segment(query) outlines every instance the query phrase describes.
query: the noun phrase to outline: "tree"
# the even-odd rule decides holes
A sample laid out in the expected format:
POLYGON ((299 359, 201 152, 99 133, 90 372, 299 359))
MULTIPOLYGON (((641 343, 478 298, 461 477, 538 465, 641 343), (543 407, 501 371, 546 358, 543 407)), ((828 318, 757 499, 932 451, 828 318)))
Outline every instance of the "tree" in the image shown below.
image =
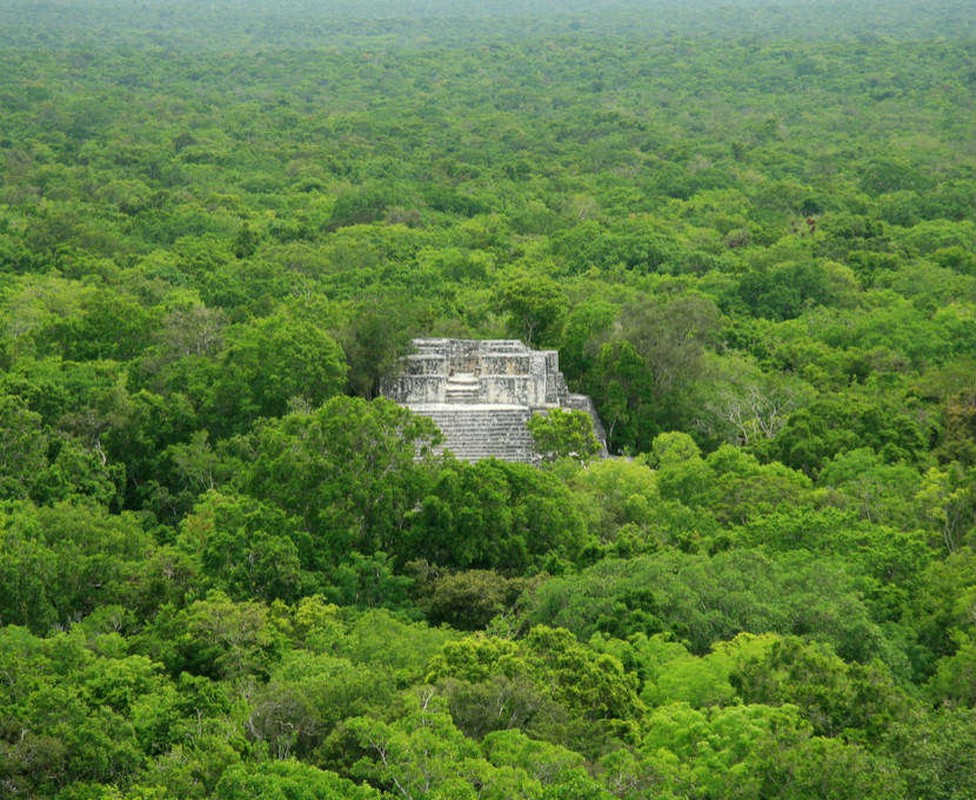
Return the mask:
POLYGON ((567 300, 564 292, 557 282, 545 274, 523 272, 510 274, 496 289, 496 296, 500 308, 509 314, 508 331, 513 337, 521 340, 528 346, 553 344, 557 341, 564 316, 567 309, 567 300))
POLYGON ((658 430, 654 400, 653 377, 635 346, 627 341, 611 340, 600 345, 594 359, 594 365, 583 381, 583 389, 593 398, 606 430, 608 447, 611 452, 644 452, 649 448, 651 439, 658 430))
POLYGON ((671 703, 650 711, 644 723, 642 742, 630 765, 620 758, 605 757, 604 762, 617 774, 616 781, 623 779, 620 770, 629 767, 632 782, 640 775, 651 775, 653 791, 665 797, 703 796, 724 798, 761 796, 766 752, 790 751, 809 737, 809 729, 792 705, 776 708, 760 705, 743 705, 697 710, 683 703, 671 703))
POLYGON ((706 395, 704 406, 711 419, 698 422, 698 427, 713 435, 717 434, 726 441, 741 446, 759 445, 775 438, 786 424, 791 413, 812 402, 814 395, 812 387, 796 377, 762 372, 751 362, 740 359, 724 359, 715 366, 717 373, 708 380, 715 388, 706 395))
POLYGON ((402 716, 389 723, 377 718, 358 717, 347 720, 344 727, 363 755, 351 768, 355 776, 369 780, 387 791, 405 798, 437 796, 459 778, 462 783, 469 783, 486 772, 477 745, 456 729, 441 699, 428 688, 405 696, 406 709, 402 716))
POLYGON ((702 373, 704 348, 711 340, 717 329, 720 316, 715 304, 703 296, 685 295, 666 303, 657 302, 647 298, 626 306, 621 316, 622 336, 632 344, 643 359, 653 378, 653 389, 656 401, 667 400, 668 395, 690 384, 702 373))
POLYGON ((824 266, 815 263, 787 262, 767 271, 751 271, 740 279, 737 289, 739 298, 754 315, 771 319, 786 320, 795 318, 808 308, 818 305, 829 305, 833 299, 824 266))
POLYGON ((434 577, 427 587, 423 587, 419 603, 425 610, 431 624, 447 623, 460 630, 476 630, 484 628, 492 619, 499 615, 513 612, 518 597, 528 584, 524 579, 507 578, 491 570, 467 570, 434 577))
POLYGON ((341 348, 331 336, 310 320, 297 321, 283 315, 265 319, 237 331, 225 350, 220 361, 221 366, 214 392, 212 425, 222 433, 243 431, 256 417, 283 416, 296 399, 314 408, 339 393, 345 381, 346 369, 341 348))
POLYGON ((556 475, 525 464, 485 459, 474 463, 448 461, 440 465, 425 488, 411 526, 405 549, 396 549, 409 558, 423 558, 436 565, 452 568, 495 569, 515 576, 531 569, 559 569, 583 556, 589 543, 585 509, 556 475))
POLYGON ((571 458, 584 464, 598 456, 601 446, 595 435, 592 417, 585 411, 552 408, 544 414, 536 413, 526 423, 533 438, 535 452, 548 462, 559 458, 571 458))
POLYGON ((183 308, 174 309, 163 321, 157 335, 165 358, 181 358, 191 356, 206 356, 217 352, 222 344, 227 322, 227 315, 220 309, 209 308, 201 304, 196 304, 183 308))
POLYGON ((331 772, 318 769, 313 766, 292 760, 287 760, 254 765, 235 765, 224 771, 211 796, 216 800, 247 800, 258 797, 274 800, 379 800, 381 793, 368 786, 360 786, 331 772))
POLYGON ((307 536, 301 533, 298 519, 289 518, 280 510, 250 498, 210 491, 196 505, 192 513, 182 520, 179 541, 180 548, 199 559, 203 575, 207 577, 213 587, 225 592, 234 600, 260 599, 270 602, 276 599, 288 601, 297 597, 310 577, 302 569, 302 555, 306 563, 311 561, 307 536))
POLYGON ((586 773, 585 760, 581 754, 559 745, 533 739, 517 729, 493 732, 484 737, 482 748, 486 757, 494 766, 505 766, 525 771, 540 783, 546 790, 543 797, 547 799, 563 797, 607 799, 612 796, 586 773))
POLYGON ((287 654, 271 673, 268 683, 254 693, 246 726, 250 738, 266 746, 269 754, 275 758, 295 757, 308 759, 344 719, 382 710, 394 701, 396 677, 392 668, 379 662, 370 664, 354 663, 347 658, 298 650, 287 654))
POLYGON ((282 637, 269 615, 267 607, 257 602, 236 603, 220 591, 212 591, 204 599, 195 601, 180 612, 166 606, 148 627, 143 640, 147 651, 165 664, 173 675, 184 671, 216 680, 243 681, 266 678, 280 656, 282 637))
POLYGON ((30 495, 31 484, 47 467, 48 440, 42 431, 40 415, 29 410, 21 398, 4 394, 0 399, 0 497, 9 498, 26 497, 30 495))
POLYGON ((133 604, 137 600, 145 559, 154 551, 152 538, 142 527, 138 518, 129 512, 116 516, 90 501, 76 500, 39 508, 25 502, 12 506, 0 517, 0 569, 3 580, 0 590, 0 613, 4 622, 25 625, 42 632, 52 625, 79 619, 101 605, 116 603, 133 604))
POLYGON ((636 555, 641 549, 654 550, 659 544, 653 532, 660 515, 661 498, 657 484, 657 474, 642 460, 607 459, 594 462, 570 478, 570 486, 594 499, 590 505, 599 513, 598 534, 601 541, 613 541, 621 554, 636 555), (629 553, 627 548, 636 548, 637 552, 629 553))
POLYGON ((412 338, 421 327, 424 308, 414 298, 403 292, 390 290, 360 303, 339 335, 348 364, 347 383, 349 390, 356 395, 369 400, 380 395, 385 380, 393 376, 400 367, 400 359, 410 351, 412 338))
POLYGON ((906 797, 904 781, 895 763, 882 755, 876 755, 859 745, 846 743, 838 739, 812 737, 794 747, 772 757, 764 769, 762 789, 763 796, 788 800, 873 800, 896 799, 906 797))
POLYGON ((836 656, 828 644, 806 643, 795 637, 786 637, 773 642, 764 652, 739 662, 729 678, 744 702, 774 705, 788 703, 798 706, 817 734, 834 737, 844 733, 856 737, 858 728, 867 733, 872 740, 902 715, 905 703, 886 671, 878 665, 862 666, 849 666, 836 656))
POLYGON ((662 430, 676 429, 689 426, 692 409, 692 390, 706 369, 705 348, 718 329, 719 311, 709 299, 695 295, 683 295, 667 303, 645 298, 630 302, 622 309, 618 334, 603 349, 601 356, 614 365, 602 379, 594 376, 597 383, 605 383, 604 389, 596 389, 597 407, 608 420, 608 438, 615 439, 615 419, 631 417, 642 426, 629 437, 632 445, 646 451, 650 437, 662 430), (613 389, 619 398, 604 397, 613 389))
POLYGON ((708 555, 664 550, 653 555, 627 559, 605 559, 572 575, 554 578, 541 585, 525 599, 527 618, 532 622, 563 626, 585 640, 597 632, 623 639, 634 634, 670 633, 696 654, 705 654, 715 641, 730 639, 742 632, 806 635, 832 644, 843 659, 865 663, 883 655, 897 664, 903 658, 871 615, 862 595, 860 580, 846 569, 843 560, 804 551, 770 554, 758 549, 741 548, 708 555))
POLYGON ((395 202, 396 195, 391 187, 375 185, 348 189, 341 193, 336 200, 328 226, 332 230, 347 226, 368 224, 381 219, 388 206, 395 202))
POLYGON ((976 524, 976 496, 973 491, 972 476, 974 470, 953 462, 944 469, 933 467, 924 474, 915 498, 932 525, 939 533, 946 551, 951 554, 966 542, 976 524))
POLYGON ((237 443, 242 460, 239 486, 246 492, 278 505, 288 514, 299 517, 313 538, 315 568, 333 568, 353 551, 370 555, 378 550, 399 553, 425 484, 425 473, 417 458, 427 456, 440 436, 433 423, 382 397, 369 402, 359 398, 335 397, 311 413, 293 413, 281 419, 265 421, 237 443))
MULTIPOLYGON (((936 671, 929 683, 929 690, 933 700, 943 703, 951 707, 957 706, 976 707, 976 646, 966 632, 956 631, 955 638, 959 647, 955 653, 940 660, 936 665, 936 671)), ((976 596, 976 591, 969 594, 976 596)))
POLYGON ((923 800, 965 800, 976 790, 976 773, 970 768, 969 755, 976 743, 976 709, 942 707, 937 709, 916 709, 911 717, 893 724, 885 735, 885 747, 898 764, 907 784, 907 796, 923 800))
MULTIPOLYGON (((428 680, 436 682, 453 678, 476 683, 499 675, 510 679, 526 678, 543 693, 575 714, 593 722, 613 720, 622 721, 635 719, 644 708, 636 693, 636 676, 625 671, 619 660, 610 654, 594 652, 583 645, 569 630, 538 625, 532 628, 522 642, 516 643, 491 637, 471 636, 445 645, 438 656, 431 662, 428 680)), ((502 723, 499 727, 516 727, 502 723)))

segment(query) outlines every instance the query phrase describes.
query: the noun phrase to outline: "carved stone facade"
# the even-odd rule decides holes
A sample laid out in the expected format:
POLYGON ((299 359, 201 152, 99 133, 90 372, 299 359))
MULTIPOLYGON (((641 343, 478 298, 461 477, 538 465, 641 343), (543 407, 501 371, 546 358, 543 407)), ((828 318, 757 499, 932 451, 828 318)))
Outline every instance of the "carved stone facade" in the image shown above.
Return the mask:
POLYGON ((598 439, 604 443, 604 430, 589 396, 571 394, 558 366, 558 353, 552 350, 535 351, 516 340, 464 340, 440 338, 414 339, 415 352, 405 358, 402 374, 387 382, 383 394, 415 412, 431 418, 446 436, 443 448, 461 459, 472 461, 487 457, 523 462, 534 462, 533 443, 525 423, 534 413, 554 408, 583 410, 591 415, 598 439))

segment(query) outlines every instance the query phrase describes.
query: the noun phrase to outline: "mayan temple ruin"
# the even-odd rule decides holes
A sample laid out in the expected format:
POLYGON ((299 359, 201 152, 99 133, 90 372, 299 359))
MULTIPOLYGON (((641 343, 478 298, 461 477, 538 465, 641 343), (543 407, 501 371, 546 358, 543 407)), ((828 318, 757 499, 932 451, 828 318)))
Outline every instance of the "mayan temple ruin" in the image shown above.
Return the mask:
POLYGON ((404 367, 400 375, 388 381, 383 393, 414 412, 431 418, 444 434, 445 442, 440 449, 452 452, 457 458, 472 461, 489 457, 528 463, 534 462, 533 441, 525 423, 534 413, 559 408, 580 410, 591 414, 598 440, 604 444, 604 432, 592 401, 587 395, 571 394, 558 366, 558 353, 553 350, 533 350, 516 340, 465 340, 441 338, 425 338, 413 340, 414 352, 404 358, 404 367))

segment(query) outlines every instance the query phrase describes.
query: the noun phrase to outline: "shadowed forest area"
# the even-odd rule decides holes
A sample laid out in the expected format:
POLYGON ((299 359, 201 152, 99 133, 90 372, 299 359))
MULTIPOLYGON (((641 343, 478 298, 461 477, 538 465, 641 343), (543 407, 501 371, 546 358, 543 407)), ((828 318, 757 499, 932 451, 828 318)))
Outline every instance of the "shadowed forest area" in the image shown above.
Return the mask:
POLYGON ((0 797, 69 800, 594 799, 968 800, 976 795, 976 24, 970 3, 612 0, 541 8, 533 2, 5 0, 0 15, 0 797), (435 426, 377 394, 415 336, 508 337, 557 351, 570 388, 594 398, 613 458, 589 460, 576 432, 549 425, 541 466, 434 456, 435 426))

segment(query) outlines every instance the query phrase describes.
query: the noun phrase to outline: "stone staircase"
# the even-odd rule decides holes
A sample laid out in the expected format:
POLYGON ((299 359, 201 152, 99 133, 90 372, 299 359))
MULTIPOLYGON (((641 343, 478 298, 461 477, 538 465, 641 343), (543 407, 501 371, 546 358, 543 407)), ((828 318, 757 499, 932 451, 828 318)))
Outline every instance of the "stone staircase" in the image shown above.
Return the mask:
POLYGON ((479 401, 481 395, 479 379, 472 373, 457 373, 448 378, 445 392, 446 402, 450 404, 473 404, 479 401))
POLYGON ((432 419, 444 435, 445 441, 440 450, 452 452, 459 460, 472 461, 492 457, 510 461, 531 462, 533 458, 533 440, 525 424, 531 413, 527 408, 515 406, 506 407, 470 405, 466 407, 439 405, 413 408, 417 412, 432 419))

